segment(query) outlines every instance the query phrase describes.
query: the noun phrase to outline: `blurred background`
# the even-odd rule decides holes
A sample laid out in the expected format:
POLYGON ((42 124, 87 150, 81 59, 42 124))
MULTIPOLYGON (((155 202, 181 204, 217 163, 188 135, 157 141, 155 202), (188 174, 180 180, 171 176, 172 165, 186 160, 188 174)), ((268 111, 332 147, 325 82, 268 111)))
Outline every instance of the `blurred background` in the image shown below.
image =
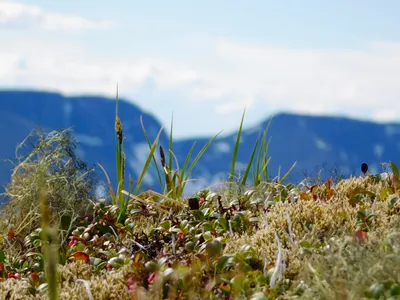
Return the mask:
MULTIPOLYGON (((193 172, 192 190, 208 186, 227 178, 237 131, 245 108, 244 130, 237 164, 238 172, 247 162, 258 134, 266 128, 270 117, 274 116, 267 135, 271 137, 269 153, 271 177, 285 172, 297 161, 290 180, 297 182, 322 170, 327 178, 341 173, 345 176, 359 175, 361 162, 368 163, 371 172, 381 172, 380 163, 398 159, 400 152, 400 87, 398 80, 400 73, 400 1, 344 0, 328 1, 309 0, 299 1, 144 1, 122 0, 114 2, 100 0, 70 1, 39 0, 33 1, 0 0, 0 183, 3 187, 10 179, 12 165, 8 160, 15 160, 15 148, 38 124, 46 131, 71 127, 78 143, 77 154, 91 165, 100 161, 112 177, 115 172, 114 135, 115 99, 117 84, 121 101, 120 112, 124 128, 127 171, 134 179, 140 172, 148 151, 139 120, 141 115, 152 140, 162 125, 167 126, 160 143, 168 144, 169 125, 173 114, 175 144, 174 153, 182 163, 193 142, 197 140, 196 151, 219 131, 223 132, 204 155, 193 172)), ((156 188, 156 181, 152 170, 146 178, 147 186, 156 188)))

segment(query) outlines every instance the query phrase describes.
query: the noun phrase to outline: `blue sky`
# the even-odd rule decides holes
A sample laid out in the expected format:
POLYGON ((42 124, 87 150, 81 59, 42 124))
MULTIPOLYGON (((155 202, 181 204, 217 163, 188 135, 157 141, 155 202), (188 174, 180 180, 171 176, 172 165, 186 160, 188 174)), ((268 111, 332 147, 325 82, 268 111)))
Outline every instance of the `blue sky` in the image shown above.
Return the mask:
POLYGON ((395 0, 382 2, 365 0, 305 1, 134 1, 122 0, 115 2, 101 0, 69 1, 38 0, 34 1, 0 0, 0 87, 45 89, 62 92, 67 95, 84 94, 98 94, 113 96, 118 81, 120 94, 156 116, 163 124, 168 124, 173 111, 176 136, 208 135, 216 133, 223 129, 226 133, 237 128, 243 108, 247 109, 245 124, 251 127, 279 110, 311 114, 342 115, 379 121, 398 121, 400 114, 400 84, 397 79, 400 74, 400 2, 395 0))

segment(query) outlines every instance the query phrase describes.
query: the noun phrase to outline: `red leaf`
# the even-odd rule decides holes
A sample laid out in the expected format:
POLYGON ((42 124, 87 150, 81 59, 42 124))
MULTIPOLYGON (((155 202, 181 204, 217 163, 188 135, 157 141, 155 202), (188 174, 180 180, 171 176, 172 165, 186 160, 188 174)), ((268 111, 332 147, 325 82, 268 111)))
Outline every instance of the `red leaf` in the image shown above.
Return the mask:
POLYGON ((76 252, 73 254, 72 255, 75 259, 76 260, 82 260, 86 262, 86 263, 90 263, 90 258, 86 253, 82 252, 76 252))
POLYGON ((30 275, 31 280, 34 281, 38 281, 39 279, 39 273, 35 271, 36 272, 32 272, 30 275))
POLYGON ((128 279, 128 289, 133 291, 135 289, 136 285, 136 282, 135 281, 132 277, 128 279))
POLYGON ((9 279, 20 279, 21 277, 20 273, 16 272, 10 272, 10 274, 9 272, 7 276, 8 278, 9 279))
POLYGON ((355 231, 355 236, 359 241, 363 241, 364 240, 368 237, 368 233, 360 229, 359 229, 355 231))
POLYGON ((303 192, 301 192, 300 195, 300 199, 305 200, 309 200, 309 195, 307 193, 303 192))
POLYGON ((7 235, 8 240, 9 240, 13 239, 16 235, 15 229, 14 231, 12 228, 10 228, 7 235))
POLYGON ((156 276, 156 272, 152 272, 154 273, 150 274, 147 280, 148 280, 148 283, 152 283, 154 280, 156 276))

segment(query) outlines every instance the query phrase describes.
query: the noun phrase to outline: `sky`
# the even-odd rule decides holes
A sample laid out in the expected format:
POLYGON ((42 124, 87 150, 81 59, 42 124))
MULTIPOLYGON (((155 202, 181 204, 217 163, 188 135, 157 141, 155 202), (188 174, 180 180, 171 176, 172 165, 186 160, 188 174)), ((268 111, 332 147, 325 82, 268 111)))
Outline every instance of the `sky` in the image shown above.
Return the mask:
POLYGON ((400 120, 400 1, 344 0, 327 1, 319 0, 247 0, 214 0, 190 1, 186 0, 154 1, 119 0, 114 2, 102 0, 74 0, 62 1, 46 0, 26 1, 0 0, 0 88, 36 89, 53 91, 68 95, 94 94, 115 97, 117 83, 120 96, 136 104, 145 111, 151 113, 167 127, 174 115, 174 133, 176 137, 216 135, 222 129, 226 134, 237 129, 244 109, 246 108, 245 126, 253 126, 280 112, 325 115, 337 115, 383 122, 400 120))

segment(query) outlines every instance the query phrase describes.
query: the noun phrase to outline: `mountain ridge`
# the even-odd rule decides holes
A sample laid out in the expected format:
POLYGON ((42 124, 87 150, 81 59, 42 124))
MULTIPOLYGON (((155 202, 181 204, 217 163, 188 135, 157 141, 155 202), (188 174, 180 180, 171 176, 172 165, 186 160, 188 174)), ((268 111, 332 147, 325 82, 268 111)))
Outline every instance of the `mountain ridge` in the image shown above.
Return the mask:
MULTIPOLYGON (((400 124, 394 122, 380 123, 341 116, 319 116, 283 112, 274 115, 268 132, 271 142, 268 154, 271 158, 270 165, 271 177, 276 177, 280 166, 282 175, 297 161, 296 167, 289 179, 297 182, 304 178, 305 169, 310 170, 325 163, 330 167, 336 166, 347 176, 360 173, 359 167, 364 161, 370 164, 370 171, 376 171, 380 168, 376 153, 384 161, 395 159, 400 155, 400 124)), ((89 163, 101 163, 115 183, 115 123, 115 99, 102 96, 64 96, 54 92, 22 90, 0 90, 0 138, 3 142, 0 152, 0 159, 15 158, 15 148, 38 124, 47 132, 57 129, 73 128, 73 133, 79 144, 76 154, 89 163)), ((121 98, 119 102, 119 112, 124 132, 124 143, 127 160, 126 175, 132 174, 133 179, 139 175, 148 151, 148 146, 142 131, 140 120, 140 116, 152 142, 162 125, 159 119, 130 101, 121 98)), ((195 167, 191 177, 199 180, 191 185, 192 190, 206 187, 223 179, 227 179, 237 133, 233 131, 222 134, 213 142, 195 167)), ((269 117, 257 125, 248 127, 244 125, 237 161, 239 167, 247 163, 259 133, 267 127, 269 117)), ((174 139, 173 152, 182 164, 192 144, 196 141, 192 159, 209 138, 205 137, 185 137, 174 139)), ((9 181, 10 169, 0 163, 0 184, 4 185, 9 181)), ((146 186, 154 188, 157 184, 157 178, 151 169, 145 181, 146 186)), ((168 149, 168 132, 164 129, 160 137, 160 142, 164 150, 168 149)))

